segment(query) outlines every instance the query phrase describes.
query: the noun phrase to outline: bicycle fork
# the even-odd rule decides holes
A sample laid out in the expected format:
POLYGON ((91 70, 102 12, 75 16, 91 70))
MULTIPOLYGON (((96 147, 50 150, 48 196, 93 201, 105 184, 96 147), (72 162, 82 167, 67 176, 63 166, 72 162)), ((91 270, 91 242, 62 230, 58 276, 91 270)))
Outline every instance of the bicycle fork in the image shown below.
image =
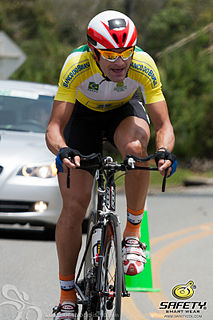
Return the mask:
MULTIPOLYGON (((99 257, 98 263, 97 278, 96 289, 98 293, 99 291, 99 296, 104 296, 108 298, 113 301, 114 298, 116 293, 115 292, 113 287, 111 286, 109 286, 109 290, 108 291, 104 291, 102 290, 101 277, 106 271, 105 272, 104 261, 104 241, 106 234, 106 225, 104 222, 105 221, 107 221, 107 219, 105 220, 104 218, 103 224, 102 226, 101 239, 101 243, 99 257)), ((126 288, 124 271, 123 267, 123 263, 122 265, 122 297, 129 297, 130 295, 126 288)), ((120 226, 120 221, 118 216, 114 212, 112 213, 115 217, 116 215, 117 222, 120 226)), ((107 213, 103 213, 103 217, 105 215, 110 215, 110 211, 107 213)))

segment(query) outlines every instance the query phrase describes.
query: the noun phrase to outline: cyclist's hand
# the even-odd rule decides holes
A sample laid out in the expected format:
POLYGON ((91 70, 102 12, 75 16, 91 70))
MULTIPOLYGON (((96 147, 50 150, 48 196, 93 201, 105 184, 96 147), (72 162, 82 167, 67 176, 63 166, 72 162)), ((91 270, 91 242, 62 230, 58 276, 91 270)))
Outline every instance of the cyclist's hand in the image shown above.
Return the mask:
POLYGON ((165 175, 165 171, 167 168, 167 178, 170 174, 171 170, 171 162, 170 160, 166 160, 160 159, 158 162, 158 169, 160 172, 160 174, 164 176, 165 175))
POLYGON ((177 163, 176 156, 170 152, 165 148, 161 148, 156 152, 155 157, 155 161, 158 168, 160 172, 164 177, 165 173, 165 170, 167 170, 167 177, 169 177, 176 171, 177 163))
POLYGON ((65 148, 61 148, 56 158, 56 166, 59 172, 63 172, 66 167, 71 168, 79 167, 80 165, 80 155, 79 157, 80 152, 79 151, 68 147, 63 147, 65 148))

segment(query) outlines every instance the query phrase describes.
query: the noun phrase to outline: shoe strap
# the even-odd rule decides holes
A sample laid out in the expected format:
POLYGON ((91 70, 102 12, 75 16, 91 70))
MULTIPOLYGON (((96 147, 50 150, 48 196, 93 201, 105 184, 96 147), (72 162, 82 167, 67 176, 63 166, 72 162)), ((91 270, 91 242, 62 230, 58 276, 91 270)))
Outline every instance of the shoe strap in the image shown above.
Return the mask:
POLYGON ((139 247, 143 250, 146 250, 146 245, 145 243, 141 243, 141 241, 136 237, 126 237, 122 242, 122 247, 139 247))
POLYGON ((78 312, 78 308, 77 304, 76 304, 73 302, 67 302, 69 303, 58 304, 60 305, 53 308, 53 313, 57 313, 56 314, 59 312, 64 313, 76 313, 78 312))

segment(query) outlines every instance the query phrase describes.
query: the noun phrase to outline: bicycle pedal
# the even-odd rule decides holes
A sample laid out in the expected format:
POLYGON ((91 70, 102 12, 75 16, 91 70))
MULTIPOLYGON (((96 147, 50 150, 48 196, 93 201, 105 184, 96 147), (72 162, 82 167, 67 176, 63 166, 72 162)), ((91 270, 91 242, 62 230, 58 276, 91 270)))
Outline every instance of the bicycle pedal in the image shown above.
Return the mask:
POLYGON ((122 297, 130 297, 130 293, 127 291, 122 293, 122 297))

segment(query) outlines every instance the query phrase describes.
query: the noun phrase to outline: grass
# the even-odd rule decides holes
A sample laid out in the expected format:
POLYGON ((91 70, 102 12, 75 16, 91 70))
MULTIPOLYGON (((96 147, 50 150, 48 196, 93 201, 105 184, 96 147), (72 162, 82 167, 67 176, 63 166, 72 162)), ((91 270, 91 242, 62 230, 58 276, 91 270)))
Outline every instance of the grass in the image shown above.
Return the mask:
MULTIPOLYGON (((178 168, 175 174, 174 174, 169 178, 167 180, 167 185, 166 183, 167 188, 170 187, 176 187, 183 186, 186 179, 193 178, 213 178, 213 170, 209 170, 204 172, 196 172, 189 169, 183 168, 178 168)), ((150 177, 150 187, 157 187, 161 188, 162 181, 163 177, 161 176, 159 172, 151 172, 150 177)), ((122 187, 124 184, 124 177, 120 177, 116 182, 117 187, 122 187)), ((118 174, 117 173, 116 177, 120 175, 118 174)))
MULTIPOLYGON (((176 173, 172 175, 168 180, 167 178, 167 187, 169 187, 180 186, 184 184, 184 180, 191 177, 191 173, 189 169, 187 169, 179 168, 176 172, 176 173)), ((161 185, 163 177, 158 173, 160 172, 155 172, 151 174, 150 183, 151 186, 156 186, 161 185)))
MULTIPOLYGON (((184 186, 184 181, 191 178, 213 178, 213 169, 211 169, 204 171, 193 170, 191 169, 178 166, 176 173, 171 176, 171 177, 167 179, 166 186, 166 188, 171 187, 177 187, 184 186)), ((150 175, 150 187, 159 187, 159 191, 161 188, 163 178, 160 174, 159 172, 153 171, 150 175)), ((122 188, 124 185, 124 176, 123 176, 116 180, 116 186, 122 188)), ((122 161, 122 160, 121 156, 116 153, 117 154, 113 155, 113 159, 119 162, 122 161)), ((151 160, 149 164, 155 166, 155 164, 153 160, 151 160)), ((123 173, 118 173, 114 176, 117 178, 123 173)), ((202 163, 201 162, 200 167, 202 169, 201 165, 202 163)))

